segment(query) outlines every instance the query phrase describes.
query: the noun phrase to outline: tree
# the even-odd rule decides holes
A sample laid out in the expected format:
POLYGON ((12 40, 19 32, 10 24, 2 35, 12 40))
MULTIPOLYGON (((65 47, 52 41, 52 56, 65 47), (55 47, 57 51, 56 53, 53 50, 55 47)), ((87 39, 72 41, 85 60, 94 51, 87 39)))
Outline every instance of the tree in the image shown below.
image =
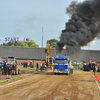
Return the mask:
POLYGON ((54 38, 55 39, 50 39, 49 42, 49 47, 51 48, 55 48, 57 44, 58 40, 54 38))
POLYGON ((28 46, 31 47, 39 47, 39 45, 38 45, 33 41, 35 40, 30 40, 30 42, 28 42, 28 46))
POLYGON ((16 46, 29 47, 38 47, 40 46, 33 41, 35 40, 30 40, 30 42, 26 42, 14 41, 9 41, 11 42, 1 44, 1 46, 16 46))

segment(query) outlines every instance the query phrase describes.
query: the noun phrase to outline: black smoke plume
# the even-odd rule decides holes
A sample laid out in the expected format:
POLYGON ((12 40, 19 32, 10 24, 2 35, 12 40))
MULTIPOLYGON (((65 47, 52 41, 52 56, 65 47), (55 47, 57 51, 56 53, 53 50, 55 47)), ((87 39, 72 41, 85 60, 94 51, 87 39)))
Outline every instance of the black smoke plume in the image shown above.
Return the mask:
POLYGON ((86 46, 88 42, 92 41, 92 40, 98 36, 100 36, 99 33, 100 35, 100 0, 87 0, 85 1, 84 1, 80 3, 79 3, 76 1, 71 2, 71 3, 67 9, 66 7, 67 15, 68 13, 70 17, 71 17, 67 23, 66 22, 65 27, 64 31, 63 29, 60 37, 60 41, 57 44, 56 48, 58 52, 61 52, 64 46, 66 47, 67 53, 68 51, 71 55, 72 54, 79 51, 81 47, 82 46, 86 46))

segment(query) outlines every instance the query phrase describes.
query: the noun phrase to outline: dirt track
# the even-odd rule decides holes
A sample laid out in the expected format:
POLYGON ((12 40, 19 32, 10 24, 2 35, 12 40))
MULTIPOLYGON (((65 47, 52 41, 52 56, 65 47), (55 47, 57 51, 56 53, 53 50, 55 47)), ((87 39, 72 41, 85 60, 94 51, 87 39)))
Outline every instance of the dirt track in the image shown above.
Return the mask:
MULTIPOLYGON (((21 74, 20 75, 26 74, 35 73, 37 71, 35 70, 31 70, 25 69, 21 69, 21 74)), ((7 75, 2 75, 2 72, 0 70, 0 80, 6 79, 7 75)), ((19 75, 10 75, 13 77, 14 77, 19 75)))
POLYGON ((100 92, 97 86, 93 77, 90 72, 74 71, 74 74, 68 76, 64 75, 53 75, 53 73, 49 71, 50 72, 46 72, 39 74, 31 74, 28 76, 19 80, 14 81, 10 81, 11 83, 0 84, 0 100, 64 100, 64 98, 67 98, 73 100, 100 100, 100 92))

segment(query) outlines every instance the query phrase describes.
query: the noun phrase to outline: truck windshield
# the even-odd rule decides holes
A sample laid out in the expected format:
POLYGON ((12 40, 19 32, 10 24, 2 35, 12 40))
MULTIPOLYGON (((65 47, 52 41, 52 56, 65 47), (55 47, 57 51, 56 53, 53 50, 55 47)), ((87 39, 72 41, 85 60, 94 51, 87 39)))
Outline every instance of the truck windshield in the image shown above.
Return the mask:
POLYGON ((56 58, 55 63, 67 63, 67 59, 57 59, 56 58))
POLYGON ((95 64, 96 62, 96 60, 90 60, 90 64, 94 62, 95 64))

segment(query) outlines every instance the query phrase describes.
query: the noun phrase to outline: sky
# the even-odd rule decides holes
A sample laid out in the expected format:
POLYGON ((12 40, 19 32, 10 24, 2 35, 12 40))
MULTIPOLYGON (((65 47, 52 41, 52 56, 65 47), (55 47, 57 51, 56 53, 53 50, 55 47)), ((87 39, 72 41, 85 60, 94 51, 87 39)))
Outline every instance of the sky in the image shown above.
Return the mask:
MULTIPOLYGON (((30 39, 36 41, 34 42, 40 46, 38 47, 42 47, 42 32, 43 34, 43 47, 46 47, 46 41, 54 38, 59 40, 60 35, 62 30, 65 29, 65 23, 70 19, 68 15, 66 13, 66 9, 73 0, 0 0, 0 37, 29 37, 30 39)), ((95 39, 95 44, 89 44, 88 46, 82 47, 82 49, 99 50, 100 50, 100 45, 99 47, 100 40, 95 39)), ((84 0, 77 0, 75 1, 81 2, 84 0)), ((3 43, 1 42, 0 42, 1 45, 3 43)))

